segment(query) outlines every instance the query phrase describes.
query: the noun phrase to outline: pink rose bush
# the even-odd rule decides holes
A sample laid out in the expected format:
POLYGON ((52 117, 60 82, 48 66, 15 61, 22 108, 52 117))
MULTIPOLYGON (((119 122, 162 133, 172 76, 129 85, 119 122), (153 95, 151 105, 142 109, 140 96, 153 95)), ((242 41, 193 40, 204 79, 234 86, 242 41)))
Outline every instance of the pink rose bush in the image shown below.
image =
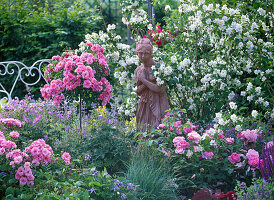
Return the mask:
MULTIPOLYGON (((205 130, 201 128, 200 131, 197 125, 190 121, 177 120, 180 119, 175 113, 169 113, 163 120, 163 121, 158 127, 155 131, 154 129, 155 135, 152 134, 153 142, 159 138, 158 149, 160 151, 166 156, 178 158, 181 164, 184 160, 186 167, 190 163, 194 164, 190 166, 199 166, 204 169, 204 165, 214 167, 214 165, 220 165, 224 168, 223 172, 230 174, 234 173, 246 173, 249 177, 253 176, 250 170, 253 171, 258 169, 260 158, 259 152, 254 149, 254 143, 258 143, 258 138, 261 137, 262 132, 256 129, 252 130, 248 129, 241 129, 233 135, 230 134, 226 137, 225 131, 217 126, 205 130)), ((257 147, 260 147, 259 143, 257 147)))
POLYGON ((47 81, 51 81, 50 83, 45 85, 41 88, 41 92, 42 96, 46 99, 52 98, 55 106, 58 106, 63 100, 65 96, 64 96, 63 92, 67 91, 72 91, 76 90, 85 89, 92 92, 100 92, 98 99, 102 101, 102 105, 106 105, 109 101, 111 96, 112 90, 112 86, 105 77, 110 75, 110 70, 108 66, 107 61, 104 55, 104 50, 101 46, 97 44, 88 43, 85 44, 88 48, 88 52, 82 52, 80 56, 72 52, 65 52, 62 57, 60 56, 54 56, 52 59, 54 64, 49 64, 45 70, 44 75, 47 81))
MULTIPOLYGON (((8 162, 7 166, 10 172, 9 166, 15 171, 15 179, 18 180, 20 185, 25 185, 30 186, 34 185, 35 176, 33 175, 31 167, 37 167, 41 164, 46 164, 58 161, 58 158, 55 158, 52 148, 42 139, 37 139, 39 140, 34 141, 27 147, 23 151, 18 149, 16 143, 8 139, 8 137, 11 139, 18 139, 20 135, 17 131, 12 131, 6 137, 3 132, 0 131, 0 155, 1 165, 8 162)), ((65 152, 61 157, 65 162, 68 166, 70 164, 71 158, 69 153, 65 152)), ((17 120, 14 121, 18 122, 17 120)), ((5 121, 7 120, 2 120, 5 121)))

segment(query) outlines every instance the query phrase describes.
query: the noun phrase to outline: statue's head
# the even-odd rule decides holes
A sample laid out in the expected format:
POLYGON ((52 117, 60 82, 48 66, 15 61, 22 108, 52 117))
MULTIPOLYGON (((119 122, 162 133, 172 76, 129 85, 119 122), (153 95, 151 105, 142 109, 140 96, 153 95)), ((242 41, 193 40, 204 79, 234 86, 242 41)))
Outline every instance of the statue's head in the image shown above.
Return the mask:
POLYGON ((136 52, 138 55, 138 52, 142 51, 146 51, 148 53, 152 55, 153 51, 153 47, 152 44, 148 38, 142 38, 136 45, 136 52))
POLYGON ((148 38, 144 38, 140 40, 136 45, 136 53, 139 58, 143 63, 146 62, 150 62, 152 59, 153 47, 149 39, 148 38))

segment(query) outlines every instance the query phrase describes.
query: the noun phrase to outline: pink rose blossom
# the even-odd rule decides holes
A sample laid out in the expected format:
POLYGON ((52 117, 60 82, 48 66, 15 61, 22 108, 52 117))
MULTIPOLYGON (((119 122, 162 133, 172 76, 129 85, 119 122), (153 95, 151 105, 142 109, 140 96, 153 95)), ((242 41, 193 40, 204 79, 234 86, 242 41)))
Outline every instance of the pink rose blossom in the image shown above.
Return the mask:
POLYGON ((227 142, 225 143, 230 145, 234 143, 234 138, 229 137, 228 139, 227 137, 225 142, 227 142))
POLYGON ((233 164, 237 162, 240 162, 241 161, 240 156, 240 154, 238 154, 234 152, 235 153, 232 153, 229 157, 228 155, 228 160, 233 164))
POLYGON ((23 159, 22 156, 18 156, 14 158, 14 163, 16 164, 20 164, 21 163, 23 159))
POLYGON ((257 138, 261 136, 261 132, 257 132, 259 131, 257 130, 258 129, 252 130, 246 129, 248 130, 242 131, 238 136, 241 138, 239 139, 246 140, 245 142, 247 143, 250 142, 256 142, 257 138))
POLYGON ((21 127, 21 122, 19 120, 11 118, 3 118, 5 119, 0 119, 0 123, 2 123, 7 126, 16 126, 21 127))
POLYGON ((163 123, 159 125, 158 128, 161 129, 165 129, 166 128, 165 123, 164 125, 163 123))
POLYGON ((259 164, 259 158, 257 157, 251 157, 250 159, 249 157, 248 164, 255 167, 259 164))
POLYGON ((255 150, 253 149, 249 149, 247 154, 246 155, 246 156, 249 160, 252 156, 253 157, 259 158, 259 153, 255 150))
POLYGON ((175 127, 180 127, 181 125, 181 121, 177 121, 172 123, 174 126, 175 127))
POLYGON ((197 129, 198 127, 199 126, 194 126, 194 124, 189 121, 187 121, 186 124, 187 125, 189 126, 185 126, 183 129, 184 133, 187 134, 197 129))
POLYGON ((19 176, 23 176, 25 171, 23 167, 19 167, 16 172, 16 174, 21 175, 19 176))
POLYGON ((193 132, 188 133, 187 138, 188 139, 192 141, 197 144, 198 144, 201 138, 201 136, 195 131, 191 131, 193 132))
POLYGON ((202 158, 208 159, 212 159, 214 155, 213 152, 208 152, 206 151, 202 153, 202 158))
POLYGON ((175 137, 173 140, 173 143, 176 148, 175 153, 182 154, 186 148, 187 149, 189 147, 189 143, 187 142, 183 136, 177 136, 179 137, 175 137))
POLYGON ((34 181, 27 181, 27 184, 29 187, 34 185, 34 181))

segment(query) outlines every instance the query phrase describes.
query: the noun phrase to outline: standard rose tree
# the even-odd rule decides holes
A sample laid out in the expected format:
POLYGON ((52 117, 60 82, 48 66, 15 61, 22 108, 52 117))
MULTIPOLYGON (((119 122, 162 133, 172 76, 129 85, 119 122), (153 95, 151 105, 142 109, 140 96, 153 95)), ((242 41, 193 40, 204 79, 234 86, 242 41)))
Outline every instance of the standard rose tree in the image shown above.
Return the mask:
POLYGON ((108 66, 107 61, 104 55, 104 49, 99 45, 88 42, 85 44, 87 47, 87 49, 79 55, 72 52, 64 52, 62 56, 55 56, 52 58, 53 64, 48 65, 44 73, 46 80, 51 82, 45 85, 41 90, 42 96, 46 99, 52 98, 56 107, 62 102, 64 98, 70 96, 76 98, 80 95, 84 93, 94 96, 99 95, 98 100, 102 100, 102 105, 106 105, 109 101, 111 96, 112 90, 112 86, 106 78, 110 74, 110 70, 108 66))

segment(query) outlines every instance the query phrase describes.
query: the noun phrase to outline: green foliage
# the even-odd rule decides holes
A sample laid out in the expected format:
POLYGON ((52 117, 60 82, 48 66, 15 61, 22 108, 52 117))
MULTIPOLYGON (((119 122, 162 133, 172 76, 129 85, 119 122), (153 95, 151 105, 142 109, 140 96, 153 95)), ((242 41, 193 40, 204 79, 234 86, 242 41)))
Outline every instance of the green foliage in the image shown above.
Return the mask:
POLYGON ((96 31, 100 29, 100 18, 96 9, 90 9, 81 0, 73 1, 69 0, 63 1, 56 1, 49 3, 45 1, 39 1, 40 5, 38 5, 34 2, 23 1, 21 0, 13 1, 10 6, 10 1, 1 0, 1 7, 0 11, 1 15, 1 28, 0 37, 2 38, 1 43, 1 55, 0 60, 4 61, 11 60, 17 60, 22 61, 29 66, 33 61, 45 58, 50 58, 68 48, 76 48, 80 42, 84 39, 84 35, 89 31, 96 31))
POLYGON ((167 164, 166 159, 156 156, 156 152, 152 149, 148 148, 145 146, 138 146, 137 151, 133 153, 132 160, 128 167, 128 170, 124 177, 131 182, 140 185, 137 189, 137 199, 154 200, 154 199, 161 200, 172 200, 176 199, 175 188, 176 188, 170 169, 167 164))

